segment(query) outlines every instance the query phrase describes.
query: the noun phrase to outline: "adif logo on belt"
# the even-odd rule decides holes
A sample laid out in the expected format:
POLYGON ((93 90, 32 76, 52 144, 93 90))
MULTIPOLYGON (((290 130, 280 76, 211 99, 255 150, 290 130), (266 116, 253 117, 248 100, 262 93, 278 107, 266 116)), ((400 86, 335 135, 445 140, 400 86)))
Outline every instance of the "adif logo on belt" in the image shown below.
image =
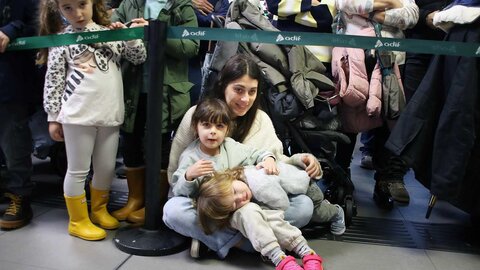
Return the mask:
POLYGON ((276 39, 276 42, 287 41, 299 41, 301 40, 301 36, 285 36, 285 37, 280 34, 279 34, 276 39))
POLYGON ((185 29, 182 34, 182 37, 195 36, 205 36, 205 31, 194 31, 190 32, 185 29))
POLYGON ((77 35, 76 42, 79 42, 85 40, 91 40, 98 39, 99 37, 99 35, 97 34, 92 34, 94 35, 86 36, 82 37, 82 36, 79 35, 78 37, 77 35))
POLYGON ((400 47, 400 42, 394 42, 396 41, 391 42, 387 42, 383 43, 381 40, 377 40, 377 41, 374 47, 376 48, 383 47, 396 47, 396 48, 400 47))

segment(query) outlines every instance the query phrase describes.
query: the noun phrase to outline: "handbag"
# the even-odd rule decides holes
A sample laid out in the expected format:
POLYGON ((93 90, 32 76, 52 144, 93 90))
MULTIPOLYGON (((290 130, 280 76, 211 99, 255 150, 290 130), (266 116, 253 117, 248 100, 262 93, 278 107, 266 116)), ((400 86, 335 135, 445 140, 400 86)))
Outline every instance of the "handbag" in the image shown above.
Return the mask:
MULTIPOLYGON (((383 51, 375 50, 375 54, 380 67, 382 78, 382 114, 385 120, 396 120, 406 105, 406 101, 403 87, 401 82, 397 64, 395 62, 395 54, 391 51, 383 51)), ((381 25, 375 22, 374 23, 375 33, 377 37, 381 37, 381 25)))

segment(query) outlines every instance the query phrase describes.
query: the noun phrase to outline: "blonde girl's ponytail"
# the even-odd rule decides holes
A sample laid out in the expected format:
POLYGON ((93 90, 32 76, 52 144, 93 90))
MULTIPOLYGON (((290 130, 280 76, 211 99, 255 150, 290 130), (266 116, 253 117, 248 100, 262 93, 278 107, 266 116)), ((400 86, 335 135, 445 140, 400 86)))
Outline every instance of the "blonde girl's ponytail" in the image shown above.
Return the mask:
MULTIPOLYGON (((58 4, 56 0, 41 0, 39 10, 39 23, 40 27, 39 34, 40 36, 47 35, 55 34, 60 32, 64 28, 64 24, 62 18, 58 9, 58 4)), ((42 48, 39 52, 37 58, 36 63, 40 65, 42 64, 46 64, 48 57, 48 48, 42 48)))

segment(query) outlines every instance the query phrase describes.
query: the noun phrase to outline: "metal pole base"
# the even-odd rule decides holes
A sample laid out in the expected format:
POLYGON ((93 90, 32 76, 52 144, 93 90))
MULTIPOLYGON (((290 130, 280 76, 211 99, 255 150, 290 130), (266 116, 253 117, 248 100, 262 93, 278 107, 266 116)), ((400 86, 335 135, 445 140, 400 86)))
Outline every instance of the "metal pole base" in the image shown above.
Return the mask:
POLYGON ((134 255, 145 256, 164 256, 180 252, 188 248, 187 238, 171 230, 163 225, 157 230, 148 230, 142 227, 138 227, 130 226, 118 229, 116 234, 113 240, 117 248, 124 252, 134 255))

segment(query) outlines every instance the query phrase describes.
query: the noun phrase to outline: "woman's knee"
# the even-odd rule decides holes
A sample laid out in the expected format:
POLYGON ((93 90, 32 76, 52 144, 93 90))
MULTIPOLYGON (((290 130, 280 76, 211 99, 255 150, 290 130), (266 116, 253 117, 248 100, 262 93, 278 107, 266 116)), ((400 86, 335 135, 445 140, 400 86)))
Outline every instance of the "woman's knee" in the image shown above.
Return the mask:
POLYGON ((289 197, 290 201, 290 206, 285 212, 285 220, 294 226, 298 228, 302 228, 309 223, 313 214, 313 208, 314 208, 312 200, 308 196, 304 195, 298 195, 289 197))
POLYGON ((163 221, 169 228, 174 229, 186 224, 196 224, 196 212, 193 206, 191 198, 181 197, 174 197, 166 201, 163 210, 163 221))

